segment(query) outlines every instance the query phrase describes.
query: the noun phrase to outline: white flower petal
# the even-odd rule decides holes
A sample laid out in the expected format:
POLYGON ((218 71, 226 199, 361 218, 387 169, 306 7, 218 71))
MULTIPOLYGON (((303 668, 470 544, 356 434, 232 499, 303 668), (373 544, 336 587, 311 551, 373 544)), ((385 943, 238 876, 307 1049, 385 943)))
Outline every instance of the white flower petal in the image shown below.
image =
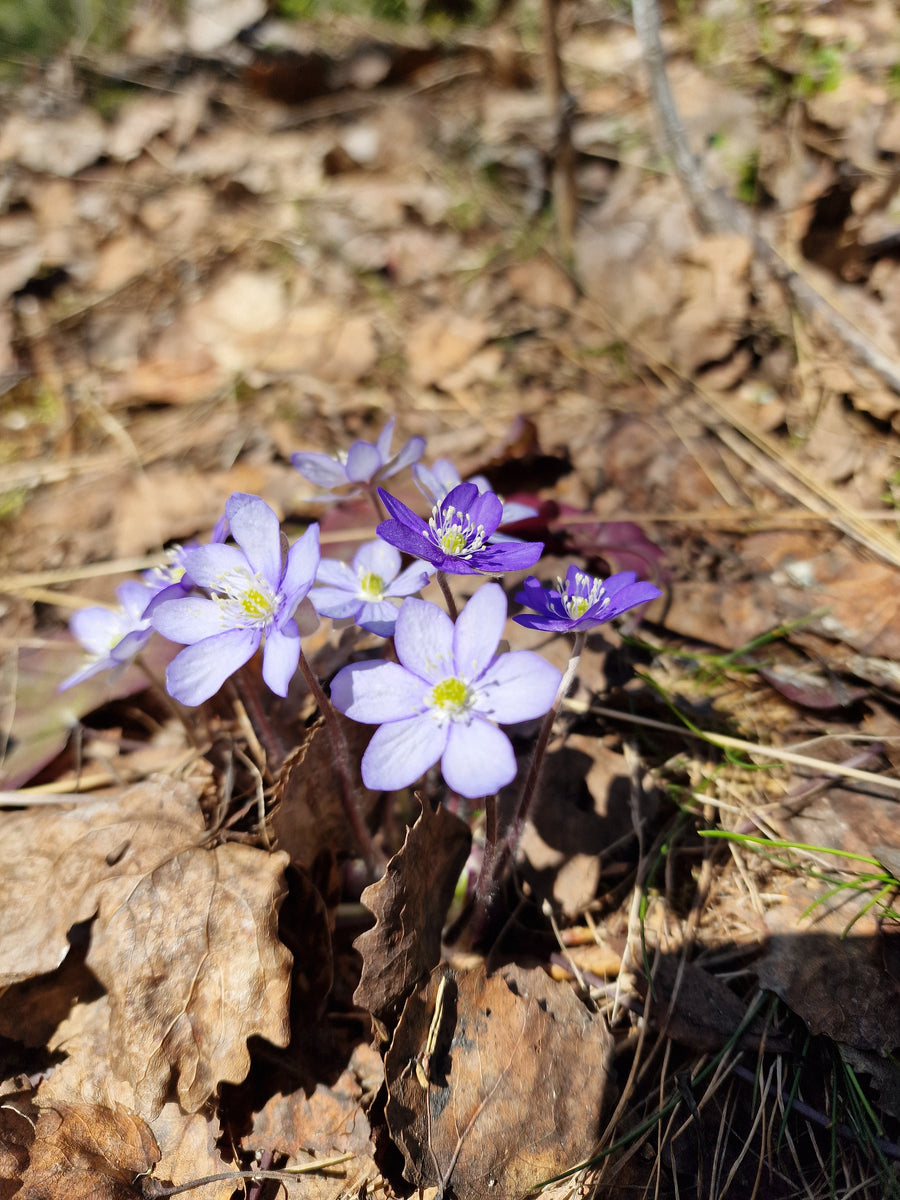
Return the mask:
POLYGON ((390 722, 376 730, 364 754, 361 765, 362 778, 367 787, 382 790, 394 790, 409 786, 417 780, 442 756, 448 732, 427 716, 419 716, 407 720, 390 722))
POLYGON ((406 598, 401 606, 395 630, 395 647, 399 661, 410 671, 433 684, 455 674, 455 670, 452 650, 454 626, 448 615, 435 604, 413 598, 406 598))
POLYGON ((233 493, 226 503, 225 512, 234 539, 247 558, 253 572, 261 576, 276 589, 282 575, 280 524, 274 511, 259 496, 243 493, 233 493))
POLYGON ((488 665, 496 652, 507 616, 507 599, 502 589, 497 583, 486 583, 474 593, 457 619, 453 639, 453 648, 456 671, 460 676, 468 680, 475 680, 488 665))
POLYGON ((504 733, 488 721, 476 718, 467 723, 451 723, 447 746, 441 761, 441 770, 444 778, 450 788, 469 799, 492 794, 513 780, 516 774, 517 766, 511 743, 504 733))
POLYGON ((429 689, 427 683, 396 663, 382 662, 366 662, 347 666, 337 673, 331 684, 331 697, 335 707, 349 717, 362 723, 375 724, 407 718, 421 713, 424 707, 424 699, 429 689))
POLYGON ((368 572, 378 576, 386 583, 394 579, 400 570, 401 558, 399 551, 395 547, 378 538, 365 544, 359 548, 353 558, 353 567, 358 576, 358 571, 368 572))
POLYGON ((531 651, 513 651, 499 655, 478 680, 477 685, 481 698, 477 711, 502 724, 512 724, 540 716, 547 712, 553 704, 562 676, 559 670, 541 656, 531 651))

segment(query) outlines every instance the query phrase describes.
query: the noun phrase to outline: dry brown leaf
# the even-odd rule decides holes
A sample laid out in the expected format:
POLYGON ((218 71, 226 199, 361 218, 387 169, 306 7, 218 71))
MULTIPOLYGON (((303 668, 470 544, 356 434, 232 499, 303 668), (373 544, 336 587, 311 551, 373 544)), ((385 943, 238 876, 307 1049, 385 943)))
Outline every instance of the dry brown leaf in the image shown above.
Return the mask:
POLYGON ((538 898, 551 897, 567 917, 575 917, 584 910, 596 896, 601 871, 600 852, 630 831, 630 769, 624 756, 600 744, 596 738, 570 733, 564 748, 550 756, 542 775, 542 783, 520 845, 524 875, 538 898))
POLYGON ((110 1056, 121 1055, 135 1084, 139 1103, 154 1112, 165 1096, 172 1073, 178 1072, 178 1099, 188 1113, 199 1109, 222 1081, 241 1082, 251 1065, 245 1039, 256 1034, 282 1046, 287 1044, 291 956, 277 939, 277 913, 284 894, 285 854, 268 854, 248 846, 228 844, 211 851, 193 849, 174 857, 133 883, 126 896, 119 893, 117 906, 100 912, 101 933, 92 944, 87 962, 113 998, 110 1056))
MULTIPOLYGON (((700 1053, 713 1054, 719 1051, 735 1033, 747 1014, 747 1006, 725 983, 699 966, 671 955, 661 957, 653 970, 651 984, 640 972, 635 978, 638 991, 645 1000, 650 997, 647 1012, 655 1027, 660 1027, 672 1039, 700 1053)), ((765 1032, 765 1024, 757 1018, 745 1029, 737 1043, 739 1049, 758 1052, 765 1032)), ((771 1034, 765 1042, 767 1049, 787 1051, 790 1041, 771 1034)))
POLYGON ((103 121, 94 109, 84 105, 70 116, 51 119, 46 115, 29 116, 22 113, 12 113, 5 122, 0 140, 0 162, 14 161, 36 172, 43 172, 52 176, 72 176, 94 162, 104 153, 107 131, 103 121))
POLYGON ((85 965, 81 954, 70 953, 56 971, 21 981, 4 989, 0 1006, 0 1036, 13 1039, 22 1045, 36 1048, 47 1044, 69 1016, 75 999, 86 1002, 99 998, 102 990, 96 979, 85 965))
POLYGON ((409 361, 411 378, 420 387, 442 382, 443 377, 459 368, 487 339, 489 332, 486 322, 466 317, 460 314, 441 310, 429 314, 416 323, 409 335, 406 350, 409 361))
POLYGON ((406 997, 440 961, 442 931, 453 892, 471 845, 471 834, 465 822, 442 807, 434 813, 426 801, 418 819, 408 832, 402 848, 390 861, 382 878, 364 890, 361 899, 377 918, 374 927, 358 937, 354 944, 364 960, 361 977, 353 1001, 370 1012, 375 1021, 391 1029, 406 997))
POLYGON ((692 247, 686 256, 683 286, 685 295, 684 302, 672 321, 670 330, 676 361, 683 371, 692 372, 704 364, 725 359, 743 333, 743 324, 748 315, 750 298, 749 273, 752 252, 749 240, 738 235, 708 236, 692 247))
POLYGON ((603 1110, 613 1095, 608 1066, 612 1040, 604 1020, 583 1007, 569 986, 554 982, 541 970, 509 966, 486 978, 482 968, 462 976, 438 967, 425 987, 410 996, 384 1064, 389 1093, 386 1115, 391 1135, 406 1157, 405 1176, 417 1187, 451 1188, 459 1200, 517 1200, 537 1185, 587 1156, 596 1145, 603 1110), (427 1090, 422 1087, 412 1063, 426 1045, 442 976, 447 979, 427 1090))
MULTIPOLYGON (((38 1100, 45 1107, 78 1103, 110 1109, 135 1109, 138 1103, 133 1085, 118 1077, 119 1062, 110 1058, 110 1001, 107 995, 92 1003, 76 1005, 48 1043, 50 1052, 63 1051, 67 1056, 40 1085, 38 1100)), ((204 1114, 186 1114, 177 1103, 169 1102, 148 1123, 162 1153, 154 1173, 156 1178, 176 1184, 228 1171, 229 1167, 215 1147, 220 1128, 217 1118, 204 1114)), ((234 1188, 231 1183, 208 1184, 196 1192, 200 1200, 229 1200, 234 1188)))
POLYGON ((29 1160, 30 1151, 34 1141, 37 1112, 33 1102, 31 1092, 10 1092, 0 1095, 0 1200, 10 1200, 16 1194, 20 1194, 20 1182, 29 1160))
MULTIPOLYGON (((176 1185, 237 1170, 232 1164, 227 1163, 217 1149, 216 1142, 221 1132, 218 1118, 199 1113, 187 1114, 174 1101, 166 1104, 150 1124, 162 1152, 154 1170, 154 1178, 176 1185)), ((186 1194, 199 1200, 229 1200, 237 1188, 243 1186, 239 1180, 223 1180, 192 1189, 186 1194)))
POLYGON ((254 1118, 252 1132, 245 1140, 247 1147, 269 1149, 296 1159, 304 1152, 321 1158, 348 1153, 363 1159, 369 1152, 370 1126, 361 1106, 363 1090, 359 1079, 375 1080, 382 1074, 380 1056, 369 1045, 359 1045, 355 1050, 348 1066, 331 1086, 320 1082, 309 1097, 302 1088, 290 1094, 273 1096, 254 1118))
POLYGON ((871 916, 858 921, 851 936, 844 936, 849 921, 859 913, 860 901, 855 894, 828 896, 822 889, 821 902, 803 922, 800 918, 816 898, 803 881, 785 887, 783 903, 768 910, 765 921, 771 932, 766 953, 758 969, 760 985, 774 992, 807 1023, 814 1034, 824 1034, 857 1050, 889 1055, 900 1047, 900 1011, 897 982, 885 968, 871 916))
POLYGON ((66 1056, 40 1085, 40 1098, 43 1103, 86 1103, 112 1108, 122 1105, 139 1112, 146 1119, 150 1114, 139 1109, 132 1084, 122 1077, 122 1064, 110 1060, 110 997, 103 995, 91 1002, 74 1004, 68 1016, 48 1040, 47 1047, 52 1053, 62 1053, 66 1056))
MULTIPOLYGON (((332 746, 321 718, 306 733, 301 744, 287 759, 277 786, 278 805, 273 818, 273 830, 279 847, 287 852, 296 866, 309 870, 323 849, 337 856, 359 853, 341 798, 340 782, 335 769, 332 746)), ((368 727, 341 717, 341 723, 348 745, 351 761, 358 763, 371 735, 368 727)), ((357 792, 366 816, 378 801, 378 793, 365 789, 357 778, 357 792)))
POLYGON ((159 1151, 150 1129, 139 1116, 121 1107, 114 1111, 101 1106, 55 1102, 52 1106, 40 1108, 29 1164, 22 1177, 22 1187, 15 1195, 22 1200, 128 1200, 142 1195, 138 1179, 158 1161, 159 1151))
POLYGON ((250 1067, 246 1039, 255 1033, 283 1046, 287 1041, 290 955, 277 939, 277 914, 284 892, 283 872, 287 857, 233 844, 203 849, 204 821, 191 787, 159 777, 134 787, 112 800, 99 800, 68 810, 43 810, 12 814, 6 821, 0 899, 5 924, 0 939, 0 964, 7 982, 54 969, 66 954, 68 927, 97 913, 87 963, 108 991, 111 1005, 110 1055, 125 1079, 134 1084, 138 1109, 154 1113, 162 1106, 172 1075, 178 1075, 178 1098, 187 1111, 199 1109, 221 1081, 240 1082, 250 1067))

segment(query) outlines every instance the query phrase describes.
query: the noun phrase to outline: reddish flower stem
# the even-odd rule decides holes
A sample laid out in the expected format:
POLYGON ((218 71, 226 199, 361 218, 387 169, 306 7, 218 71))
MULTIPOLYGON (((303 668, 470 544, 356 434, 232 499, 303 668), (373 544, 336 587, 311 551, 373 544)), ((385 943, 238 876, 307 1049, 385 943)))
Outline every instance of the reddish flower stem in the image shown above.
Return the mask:
POLYGON ((261 698, 258 680, 247 667, 242 667, 235 674, 230 681, 237 698, 243 705, 252 726, 265 752, 267 763, 273 777, 277 775, 287 756, 287 749, 271 722, 261 698))
POLYGON ((457 620, 458 612, 456 604, 451 592, 449 584, 445 572, 439 570, 436 573, 436 578, 445 600, 450 618, 454 622, 457 620))
POLYGON ((366 487, 366 492, 374 508, 376 516, 376 520, 380 523, 387 519, 388 515, 378 494, 377 484, 371 484, 366 487))
POLYGON ((491 841, 490 809, 486 810, 486 834, 485 857, 476 887, 475 901, 470 922, 470 936, 476 944, 491 925, 491 911, 503 877, 515 855, 539 784, 546 751, 554 723, 564 698, 575 678, 586 638, 586 632, 575 633, 572 654, 553 703, 542 722, 512 820, 502 842, 498 841, 495 810, 493 837, 491 841))

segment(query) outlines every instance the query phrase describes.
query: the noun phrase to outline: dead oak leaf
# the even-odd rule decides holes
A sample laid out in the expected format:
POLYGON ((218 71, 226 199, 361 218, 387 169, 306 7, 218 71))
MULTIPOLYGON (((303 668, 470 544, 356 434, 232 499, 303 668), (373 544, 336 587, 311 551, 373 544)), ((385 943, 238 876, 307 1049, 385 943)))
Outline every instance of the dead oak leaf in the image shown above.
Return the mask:
POLYGON ((4 824, 6 836, 0 850, 0 981, 12 981, 55 968, 66 954, 68 928, 96 915, 87 964, 110 994, 110 1058, 135 1090, 137 1108, 152 1115, 160 1110, 175 1074, 179 1101, 187 1111, 197 1111, 222 1081, 241 1082, 250 1067, 246 1039, 255 1033, 279 1045, 287 1045, 290 955, 277 939, 277 913, 283 897, 286 857, 235 844, 203 848, 204 821, 193 790, 187 785, 160 777, 135 786, 113 799, 98 800, 69 809, 30 811, 11 815, 4 824))
POLYGON ((30 1090, 19 1092, 9 1090, 0 1094, 0 1200, 10 1200, 20 1189, 22 1175, 27 1166, 35 1136, 36 1111, 30 1090))
POLYGON ((383 877, 363 891, 361 900, 376 916, 375 926, 358 937, 353 944, 363 958, 362 976, 354 994, 354 1003, 368 1010, 376 1022, 386 1029, 392 1029, 405 998, 440 961, 442 931, 454 889, 469 852, 472 837, 465 822, 441 806, 435 813, 426 801, 421 814, 407 834, 404 844, 388 864, 383 877))
MULTIPOLYGON (((137 1103, 133 1086, 118 1077, 118 1061, 111 1058, 109 997, 105 995, 89 1004, 76 1004, 48 1042, 48 1051, 65 1051, 66 1057, 40 1085, 37 1099, 43 1108, 80 1104, 115 1110, 134 1109, 137 1103)), ((187 1114, 176 1102, 169 1102, 147 1123, 161 1152, 154 1171, 155 1179, 177 1184, 228 1172, 230 1168, 218 1151, 216 1143, 221 1132, 217 1117, 199 1113, 187 1114)), ((224 1180, 193 1189, 191 1194, 198 1200, 230 1200, 235 1183, 224 1180)))
MULTIPOLYGON (((153 1171, 154 1179, 177 1185, 215 1176, 225 1175, 238 1169, 227 1163, 218 1150, 216 1143, 221 1134, 218 1117, 198 1113, 186 1114, 177 1103, 171 1102, 166 1104, 150 1125, 163 1153, 153 1171)), ((232 1177, 194 1187, 186 1194, 194 1200, 229 1200, 242 1185, 239 1179, 232 1177)), ((153 1195, 152 1188, 148 1186, 144 1194, 153 1195)))
POLYGON ((440 1194, 450 1187, 459 1200, 517 1200, 548 1178, 576 1164, 593 1151, 600 1131, 601 1115, 613 1092, 608 1073, 612 1039, 603 1019, 585 1009, 569 986, 552 981, 542 970, 508 966, 490 977, 481 969, 460 976, 439 966, 425 987, 414 993, 407 1003, 384 1063, 389 1096, 385 1112, 391 1136, 405 1157, 404 1176, 420 1189, 437 1185, 440 1194), (414 1066, 434 1028, 436 1032, 424 1089, 414 1066), (441 975, 446 975, 439 1018, 435 1017, 441 975))
POLYGON ((123 1108, 109 1109, 99 1105, 54 1103, 40 1108, 28 1165, 22 1175, 22 1187, 16 1194, 18 1200, 131 1200, 142 1195, 137 1179, 159 1160, 159 1151, 152 1133, 140 1116, 123 1108))
POLYGON ((363 1090, 361 1077, 379 1080, 382 1074, 382 1062, 376 1051, 368 1045, 358 1045, 354 1050, 349 1063, 332 1086, 320 1081, 310 1096, 301 1088, 291 1094, 274 1094, 253 1118, 251 1133, 244 1138, 244 1148, 264 1147, 297 1160, 304 1152, 324 1158, 347 1153, 361 1160, 369 1154, 371 1130, 362 1106, 363 1090))

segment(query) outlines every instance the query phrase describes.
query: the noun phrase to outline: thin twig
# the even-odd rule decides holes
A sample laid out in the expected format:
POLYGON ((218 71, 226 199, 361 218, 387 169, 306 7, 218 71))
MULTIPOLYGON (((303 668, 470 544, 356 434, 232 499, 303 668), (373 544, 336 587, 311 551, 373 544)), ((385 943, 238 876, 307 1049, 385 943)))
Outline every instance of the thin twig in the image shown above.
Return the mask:
POLYGON ((570 268, 573 260, 574 238, 577 207, 575 183, 575 156, 572 138, 572 121, 575 109, 574 99, 566 90, 560 53, 558 21, 560 6, 559 0, 542 0, 541 9, 546 94, 549 108, 554 124, 554 140, 552 150, 552 181, 559 254, 565 264, 570 268))
POLYGON ((174 1196, 213 1183, 241 1179, 252 1180, 271 1180, 283 1183, 296 1179, 300 1175, 326 1170, 352 1160, 353 1154, 345 1154, 340 1156, 277 1170, 256 1169, 226 1172, 206 1177, 171 1187, 162 1187, 157 1185, 155 1180, 149 1180, 150 1186, 146 1194, 153 1199, 174 1196))
POLYGON ((789 764, 808 768, 819 774, 824 772, 840 778, 848 778, 890 789, 894 791, 900 791, 900 779, 858 769, 845 764, 828 762, 793 752, 785 748, 764 745, 724 735, 697 730, 593 704, 587 705, 569 701, 565 706, 573 711, 589 711, 593 715, 599 715, 704 741, 719 748, 736 750, 789 764))
POLYGON ((737 233, 750 239, 756 256, 782 284, 802 311, 821 317, 844 343, 895 392, 900 394, 900 365, 890 354, 883 351, 824 297, 773 247, 755 232, 746 213, 723 193, 710 189, 703 178, 698 162, 689 149, 685 132, 669 84, 660 32, 659 10, 656 0, 632 0, 634 23, 649 76, 654 105, 666 148, 672 159, 676 173, 702 231, 737 233))

